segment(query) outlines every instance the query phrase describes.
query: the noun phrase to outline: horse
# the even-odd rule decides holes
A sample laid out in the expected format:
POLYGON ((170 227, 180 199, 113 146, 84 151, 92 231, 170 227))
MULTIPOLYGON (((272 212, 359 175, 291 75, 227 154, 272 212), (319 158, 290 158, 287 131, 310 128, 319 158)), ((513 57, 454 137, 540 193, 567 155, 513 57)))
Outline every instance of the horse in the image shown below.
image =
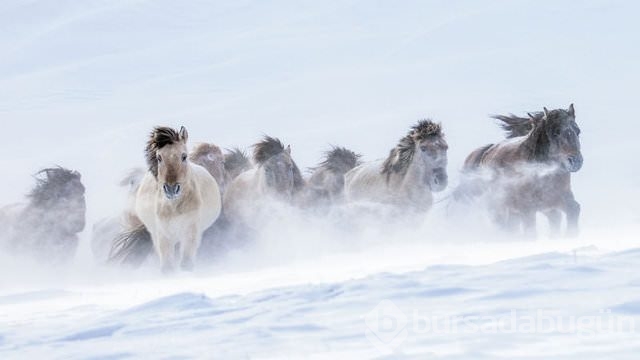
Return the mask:
MULTIPOLYGON (((127 203, 124 210, 120 216, 106 218, 99 221, 93 226, 93 232, 91 246, 94 257, 101 262, 108 260, 110 250, 112 246, 113 239, 127 229, 136 228, 142 224, 135 213, 135 202, 137 191, 142 179, 146 173, 146 170, 142 168, 134 168, 122 179, 119 185, 127 189, 127 203)), ((224 158, 220 149, 217 145, 210 143, 198 143, 192 149, 189 154, 189 160, 194 163, 203 167, 212 175, 218 184, 222 194, 228 177, 224 167, 224 158)), ((150 242, 145 247, 142 243, 137 251, 139 253, 136 261, 133 254, 129 255, 131 263, 138 263, 146 258, 146 254, 154 252, 150 242)))
POLYGON ((138 263, 145 259, 150 243, 161 261, 161 270, 165 273, 173 271, 178 264, 184 270, 192 270, 203 232, 215 222, 221 211, 221 197, 219 188, 215 180, 206 169, 189 161, 187 150, 188 132, 183 126, 179 131, 168 127, 155 127, 151 133, 145 149, 146 160, 148 168, 136 194, 135 214, 142 224, 125 232, 114 241, 109 260, 133 263, 138 263))
POLYGON ((345 195, 348 202, 359 201, 371 201, 411 209, 417 212, 427 212, 433 204, 433 197, 432 192, 438 192, 444 190, 448 184, 447 165, 447 155, 448 145, 443 134, 441 124, 427 119, 418 121, 390 152, 386 159, 362 164, 354 168, 345 174, 345 195))
POLYGON ((332 148, 324 153, 324 158, 316 167, 310 168, 311 174, 307 181, 306 196, 305 202, 316 204, 320 202, 329 203, 336 203, 342 201, 344 196, 344 175, 352 169, 361 164, 361 155, 343 147, 332 146, 332 148))
MULTIPOLYGON (((126 190, 126 202, 125 207, 119 216, 108 217, 100 220, 95 223, 92 228, 91 248, 94 258, 102 263, 108 260, 112 245, 113 239, 117 237, 124 229, 135 228, 142 225, 135 212, 135 207, 136 195, 141 182, 146 173, 145 169, 136 167, 130 170, 117 185, 126 190)), ((152 251, 151 246, 148 250, 152 251)))
POLYGON ((28 203, 10 205, 0 209, 0 222, 5 240, 3 245, 10 251, 30 255, 41 261, 55 264, 59 264, 71 261, 76 253, 79 241, 78 234, 84 230, 86 222, 86 210, 85 189, 79 172, 60 167, 44 168, 35 174, 36 185, 27 196, 28 203))
POLYGON ((210 143, 197 143, 189 154, 189 158, 192 163, 199 165, 206 169, 216 181, 220 189, 221 193, 223 193, 226 186, 228 177, 227 176, 225 168, 225 158, 221 150, 217 145, 210 143))
POLYGON ((264 139, 253 146, 253 160, 257 167, 245 171, 240 174, 231 182, 224 195, 223 201, 224 213, 229 221, 248 224, 256 216, 256 212, 262 209, 265 201, 272 200, 291 204, 296 196, 304 186, 304 181, 298 167, 291 156, 291 146, 285 147, 279 139, 265 135, 264 139))
POLYGON ((526 235, 533 238, 536 234, 536 214, 541 211, 547 216, 553 237, 559 234, 564 211, 567 225, 566 234, 570 236, 577 234, 580 205, 576 200, 571 189, 571 174, 580 170, 583 164, 579 135, 581 131, 576 122, 574 107, 572 103, 567 109, 555 109, 550 111, 544 107, 542 112, 529 113, 526 118, 509 115, 497 115, 492 117, 502 122, 501 126, 506 132, 506 139, 499 143, 486 145, 474 151, 466 158, 463 168, 463 180, 454 193, 455 199, 472 199, 482 195, 487 195, 494 220, 505 229, 513 231, 521 230, 526 235))
POLYGON ((247 157, 246 153, 238 148, 233 148, 231 149, 227 149, 224 155, 224 165, 227 181, 228 183, 235 179, 239 174, 252 168, 251 160, 247 157))

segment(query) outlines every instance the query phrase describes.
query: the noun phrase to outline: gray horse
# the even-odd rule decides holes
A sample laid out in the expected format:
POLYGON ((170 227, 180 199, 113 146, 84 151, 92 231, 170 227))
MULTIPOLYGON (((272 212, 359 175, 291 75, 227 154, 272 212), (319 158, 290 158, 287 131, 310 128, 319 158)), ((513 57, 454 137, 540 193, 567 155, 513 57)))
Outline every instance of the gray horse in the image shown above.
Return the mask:
POLYGON ((49 263, 64 263, 73 259, 79 242, 78 233, 84 230, 86 209, 85 188, 81 181, 80 173, 60 167, 42 169, 36 175, 36 185, 27 197, 29 201, 25 204, 15 204, 0 209, 0 225, 3 230, 0 243, 10 251, 30 255, 41 261, 49 263))
POLYGON ((349 171, 345 176, 345 194, 348 201, 369 201, 395 205, 421 212, 429 210, 433 203, 432 192, 442 191, 446 188, 448 180, 446 167, 448 146, 440 125, 430 120, 422 120, 412 127, 406 136, 400 139, 399 143, 391 150, 387 159, 363 164, 349 171))

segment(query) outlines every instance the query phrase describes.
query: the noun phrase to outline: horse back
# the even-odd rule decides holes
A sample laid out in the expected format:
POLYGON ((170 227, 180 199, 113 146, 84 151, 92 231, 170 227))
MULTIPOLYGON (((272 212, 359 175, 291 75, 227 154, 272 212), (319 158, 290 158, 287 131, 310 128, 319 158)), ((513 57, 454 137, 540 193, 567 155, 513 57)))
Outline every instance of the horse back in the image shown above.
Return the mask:
POLYGON ((226 216, 233 218, 242 212, 242 207, 254 197, 256 189, 253 185, 258 176, 257 169, 253 168, 245 171, 236 176, 227 187, 223 196, 223 208, 226 216))
POLYGON ((494 144, 489 144, 475 150, 467 156, 464 162, 463 169, 466 171, 473 170, 477 169, 480 165, 485 154, 494 144))
POLYGON ((344 187, 345 195, 349 200, 366 199, 387 190, 386 183, 386 175, 381 173, 382 165, 382 161, 376 161, 357 166, 345 174, 345 182, 344 187))

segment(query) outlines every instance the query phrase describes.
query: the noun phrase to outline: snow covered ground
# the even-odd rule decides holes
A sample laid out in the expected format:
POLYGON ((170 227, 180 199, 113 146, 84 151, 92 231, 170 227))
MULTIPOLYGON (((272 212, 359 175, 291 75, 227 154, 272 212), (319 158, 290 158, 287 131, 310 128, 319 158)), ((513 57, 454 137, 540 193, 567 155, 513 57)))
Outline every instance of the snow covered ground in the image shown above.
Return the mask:
POLYGON ((75 264, 55 269, 0 254, 0 358, 395 358, 635 358, 639 350, 640 304, 639 286, 640 182, 637 111, 639 4, 629 1, 409 1, 235 2, 111 1, 4 1, 0 3, 0 121, 5 134, 0 142, 0 205, 20 201, 32 185, 30 175, 42 167, 58 164, 80 170, 87 188, 89 224, 118 212, 123 200, 116 181, 131 167, 141 165, 143 143, 150 128, 155 124, 185 125, 194 141, 213 141, 225 147, 250 145, 266 132, 292 145, 294 157, 301 167, 313 166, 329 144, 344 145, 365 155, 365 161, 383 157, 416 119, 429 116, 443 123, 449 145, 451 186, 466 153, 503 136, 487 114, 532 111, 575 104, 586 165, 572 180, 583 210, 581 235, 575 239, 547 239, 542 225, 538 242, 507 239, 487 227, 447 214, 441 202, 421 225, 380 230, 374 226, 357 233, 339 230, 333 221, 301 219, 295 213, 268 228, 253 245, 223 255, 207 268, 200 268, 194 273, 163 277, 150 265, 134 272, 103 267, 92 260, 89 246, 90 228, 85 231, 75 264))

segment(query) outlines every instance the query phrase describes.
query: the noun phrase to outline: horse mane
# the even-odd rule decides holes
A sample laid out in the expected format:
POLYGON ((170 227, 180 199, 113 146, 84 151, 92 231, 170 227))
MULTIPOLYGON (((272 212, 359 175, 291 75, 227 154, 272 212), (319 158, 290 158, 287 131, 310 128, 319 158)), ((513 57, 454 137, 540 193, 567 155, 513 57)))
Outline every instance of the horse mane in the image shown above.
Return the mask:
POLYGON ((550 144, 550 140, 547 134, 546 127, 550 125, 553 122, 558 121, 561 116, 565 114, 568 114, 566 110, 562 109, 554 109, 549 111, 545 117, 544 112, 536 113, 533 129, 524 145, 529 149, 529 160, 544 161, 548 160, 550 144))
POLYGON ((220 148, 216 145, 211 143, 197 143, 189 154, 189 159, 193 162, 199 159, 200 157, 205 156, 211 153, 222 156, 222 152, 220 148))
POLYGON ((78 183, 78 192, 84 193, 84 186, 80 183, 81 176, 79 172, 56 166, 58 167, 46 168, 39 171, 34 175, 36 181, 36 185, 27 196, 31 201, 32 204, 38 206, 44 205, 53 200, 60 198, 61 191, 65 189, 68 184, 74 181, 78 183))
POLYGON ((324 153, 324 160, 315 167, 309 169, 313 171, 320 169, 326 169, 334 173, 343 174, 361 164, 360 158, 363 156, 343 147, 332 146, 332 148, 324 153))
POLYGON ((224 166, 227 173, 241 172, 251 167, 251 163, 250 160, 246 154, 246 152, 236 147, 231 149, 226 149, 226 152, 224 156, 224 166))
POLYGON ((180 141, 181 141, 179 132, 169 127, 155 127, 151 133, 145 149, 146 161, 148 166, 148 170, 153 174, 156 179, 158 175, 158 166, 157 151, 168 145, 171 145, 180 141))
POLYGON ((520 117, 513 114, 505 115, 493 115, 492 118, 503 122, 499 125, 506 133, 506 139, 524 136, 528 135, 534 127, 534 122, 541 120, 544 116, 544 112, 535 112, 533 113, 529 113, 529 117, 520 117))
POLYGON ((415 153, 415 144, 416 140, 422 140, 428 137, 443 137, 441 124, 433 122, 431 119, 423 119, 413 126, 407 134, 401 139, 394 149, 390 151, 389 155, 382 165, 382 174, 387 174, 387 180, 392 173, 397 173, 403 176, 405 175, 415 153))
MULTIPOLYGON (((253 159, 256 164, 262 165, 272 157, 277 155, 285 151, 285 147, 279 139, 265 135, 262 141, 253 145, 253 159)), ((299 190, 303 188, 305 184, 302 174, 297 165, 292 158, 294 177, 294 186, 295 190, 299 190)))
POLYGON ((253 158, 256 164, 262 164, 272 157, 279 154, 285 150, 283 143, 277 138, 272 137, 265 135, 262 141, 253 145, 253 158))

